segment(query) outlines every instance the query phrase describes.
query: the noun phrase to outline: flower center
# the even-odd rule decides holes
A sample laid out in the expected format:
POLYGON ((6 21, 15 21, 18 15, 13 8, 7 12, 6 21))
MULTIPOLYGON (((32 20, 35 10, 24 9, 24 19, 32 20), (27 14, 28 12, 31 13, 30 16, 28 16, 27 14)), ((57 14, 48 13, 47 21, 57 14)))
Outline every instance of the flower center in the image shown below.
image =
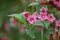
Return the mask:
POLYGON ((33 21, 34 19, 35 18, 30 18, 30 21, 33 21))

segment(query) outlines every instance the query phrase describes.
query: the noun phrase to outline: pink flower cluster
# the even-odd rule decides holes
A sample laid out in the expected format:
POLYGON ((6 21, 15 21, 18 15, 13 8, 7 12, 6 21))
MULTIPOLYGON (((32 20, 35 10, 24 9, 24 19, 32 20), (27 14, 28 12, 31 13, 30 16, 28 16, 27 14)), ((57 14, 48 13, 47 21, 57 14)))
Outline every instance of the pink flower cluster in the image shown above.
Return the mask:
MULTIPOLYGON (((47 13, 48 9, 43 7, 40 9, 40 13, 39 16, 37 12, 35 12, 31 15, 29 15, 29 12, 23 12, 23 14, 28 22, 31 24, 35 23, 37 20, 45 21, 46 20, 50 21, 52 24, 54 22, 56 18, 55 18, 53 14, 48 14, 48 11, 47 13)), ((11 21, 15 26, 17 23, 16 18, 15 20, 12 16, 10 19, 10 23, 11 21)), ((56 26, 59 27, 60 27, 60 20, 56 20, 56 26)), ((39 25, 38 27, 40 27, 39 25)))
POLYGON ((29 12, 24 12, 23 14, 26 18, 29 23, 32 24, 36 22, 37 20, 38 15, 37 12, 34 12, 33 15, 29 15, 29 12))
POLYGON ((53 14, 48 14, 47 10, 48 12, 48 9, 43 7, 43 8, 40 9, 40 15, 37 17, 42 21, 47 20, 51 22, 54 22, 55 18, 56 19, 53 14))
POLYGON ((35 23, 38 19, 42 21, 49 20, 47 21, 54 22, 55 18, 53 14, 48 14, 47 10, 48 11, 47 6, 46 8, 42 7, 40 10, 40 12, 39 16, 37 12, 35 12, 31 15, 29 15, 29 12, 23 12, 23 14, 26 18, 29 23, 31 24, 35 23))

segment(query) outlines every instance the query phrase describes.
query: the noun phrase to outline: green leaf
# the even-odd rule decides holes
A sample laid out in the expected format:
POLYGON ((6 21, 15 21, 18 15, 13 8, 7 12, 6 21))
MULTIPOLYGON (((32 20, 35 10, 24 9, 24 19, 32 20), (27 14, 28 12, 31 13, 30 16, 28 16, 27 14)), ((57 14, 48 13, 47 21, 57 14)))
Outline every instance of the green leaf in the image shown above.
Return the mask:
POLYGON ((28 5, 29 6, 39 5, 39 2, 33 2, 28 5))
POLYGON ((43 22, 39 20, 37 22, 32 25, 34 25, 45 26, 43 22))
POLYGON ((35 38, 34 31, 31 29, 26 29, 26 34, 30 36, 28 37, 35 38))
POLYGON ((13 17, 20 21, 21 21, 21 18, 19 14, 10 14, 12 15, 7 15, 13 17))
POLYGON ((48 28, 50 24, 50 23, 51 22, 47 21, 42 22, 44 23, 46 28, 48 28))
POLYGON ((17 18, 16 19, 23 23, 27 25, 27 23, 25 17, 24 18, 23 14, 10 14, 12 15, 7 15, 10 16, 17 18))
POLYGON ((24 23, 26 23, 25 17, 21 14, 18 16, 20 16, 20 20, 24 23))

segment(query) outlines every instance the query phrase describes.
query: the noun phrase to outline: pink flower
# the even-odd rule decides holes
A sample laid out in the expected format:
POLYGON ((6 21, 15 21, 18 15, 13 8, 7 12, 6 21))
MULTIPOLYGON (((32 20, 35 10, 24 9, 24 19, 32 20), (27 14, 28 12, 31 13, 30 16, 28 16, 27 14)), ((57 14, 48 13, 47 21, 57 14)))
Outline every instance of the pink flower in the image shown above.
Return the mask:
POLYGON ((57 5, 59 3, 57 1, 53 1, 54 5, 57 5))
POLYGON ((13 25, 16 25, 17 23, 16 19, 12 17, 11 16, 10 21, 13 25))
POLYGON ((40 16, 39 14, 38 19, 41 19, 39 20, 43 21, 47 19, 47 13, 45 12, 40 12, 40 16))
POLYGON ((56 26, 59 27, 60 27, 60 20, 56 20, 56 26))
POLYGON ((27 21, 31 24, 35 23, 37 20, 33 15, 29 15, 31 16, 28 16, 27 21))
POLYGON ((23 15, 27 18, 29 16, 29 12, 23 12, 23 15))
POLYGON ((56 3, 57 8, 60 9, 60 1, 56 3))
POLYGON ((59 11, 60 10, 60 1, 56 3, 56 7, 59 11))
POLYGON ((36 12, 34 12, 33 15, 35 18, 38 18, 38 13, 36 12))
POLYGON ((60 8, 60 7, 56 7, 56 8, 59 12, 60 8))
POLYGON ((48 14, 48 16, 47 20, 51 21, 49 22, 54 22, 56 18, 55 18, 53 14, 48 14))
POLYGON ((42 12, 47 12, 48 8, 47 10, 47 6, 46 8, 43 7, 39 10, 42 12))

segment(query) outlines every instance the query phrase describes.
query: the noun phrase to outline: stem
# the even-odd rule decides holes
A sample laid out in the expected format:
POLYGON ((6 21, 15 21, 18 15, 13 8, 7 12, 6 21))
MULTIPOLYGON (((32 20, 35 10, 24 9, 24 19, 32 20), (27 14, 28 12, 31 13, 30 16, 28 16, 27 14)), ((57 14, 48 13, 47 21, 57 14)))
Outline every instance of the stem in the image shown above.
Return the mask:
POLYGON ((41 32, 42 40, 43 40, 43 29, 42 27, 41 32))

